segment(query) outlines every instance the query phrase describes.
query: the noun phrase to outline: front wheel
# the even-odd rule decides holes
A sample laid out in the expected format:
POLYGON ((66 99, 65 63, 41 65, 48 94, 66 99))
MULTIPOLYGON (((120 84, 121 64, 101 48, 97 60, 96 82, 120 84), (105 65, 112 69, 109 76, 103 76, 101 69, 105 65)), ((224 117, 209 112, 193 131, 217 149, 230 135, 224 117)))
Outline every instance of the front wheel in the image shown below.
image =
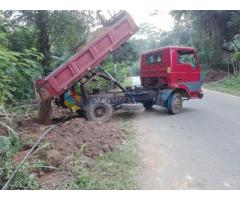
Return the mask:
POLYGON ((175 93, 171 94, 171 95, 168 100, 167 107, 169 113, 175 115, 173 114, 177 114, 181 111, 182 105, 182 95, 179 93, 175 93))

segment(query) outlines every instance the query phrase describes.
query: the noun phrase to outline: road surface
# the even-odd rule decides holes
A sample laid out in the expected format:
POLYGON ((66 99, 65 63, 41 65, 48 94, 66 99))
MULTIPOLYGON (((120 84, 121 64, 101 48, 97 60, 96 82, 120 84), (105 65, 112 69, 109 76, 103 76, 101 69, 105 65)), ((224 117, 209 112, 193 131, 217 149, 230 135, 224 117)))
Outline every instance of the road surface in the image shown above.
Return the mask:
POLYGON ((240 189, 240 98, 211 91, 204 91, 205 95, 202 100, 192 100, 184 102, 183 108, 181 113, 177 115, 168 115, 166 109, 154 107, 154 111, 138 111, 132 119, 137 131, 137 136, 143 168, 139 180, 142 189, 240 189))

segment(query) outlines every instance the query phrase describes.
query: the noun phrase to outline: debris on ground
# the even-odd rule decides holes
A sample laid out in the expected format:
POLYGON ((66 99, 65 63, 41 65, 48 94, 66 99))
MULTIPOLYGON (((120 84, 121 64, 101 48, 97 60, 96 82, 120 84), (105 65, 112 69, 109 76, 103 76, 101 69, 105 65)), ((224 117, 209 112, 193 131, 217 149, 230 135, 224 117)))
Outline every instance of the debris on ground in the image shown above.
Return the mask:
MULTIPOLYGON (((46 136, 45 141, 51 142, 51 147, 55 150, 59 151, 63 156, 67 156, 74 153, 82 148, 84 155, 91 157, 102 155, 103 153, 113 149, 114 146, 121 144, 124 140, 124 134, 122 130, 117 126, 116 122, 112 121, 108 123, 100 123, 87 120, 83 118, 73 118, 63 123, 46 136)), ((24 142, 24 146, 31 147, 38 136, 45 130, 45 126, 39 124, 34 120, 28 120, 25 122, 23 121, 21 126, 17 128, 20 133, 20 140, 24 142)))
MULTIPOLYGON (((75 157, 77 153, 81 152, 84 156, 89 158, 89 160, 94 160, 96 157, 101 156, 105 153, 113 150, 118 145, 124 143, 125 133, 118 125, 115 120, 105 123, 89 121, 84 118, 80 118, 79 116, 73 116, 68 119, 58 127, 52 130, 37 147, 34 153, 28 159, 30 166, 37 166, 33 163, 39 161, 37 165, 38 169, 32 167, 31 172, 36 177, 40 184, 41 188, 54 188, 61 183, 63 179, 66 179, 66 174, 62 173, 60 169, 64 169, 75 157)), ((21 150, 14 156, 13 161, 15 166, 19 163, 29 150, 35 143, 42 133, 48 129, 48 128, 62 120, 62 117, 66 115, 68 111, 54 108, 53 107, 54 117, 51 121, 52 124, 46 125, 39 124, 37 117, 19 119, 16 123, 15 129, 18 133, 21 145, 21 150)), ((1 126, 0 131, 0 135, 7 135, 7 130, 1 126)))

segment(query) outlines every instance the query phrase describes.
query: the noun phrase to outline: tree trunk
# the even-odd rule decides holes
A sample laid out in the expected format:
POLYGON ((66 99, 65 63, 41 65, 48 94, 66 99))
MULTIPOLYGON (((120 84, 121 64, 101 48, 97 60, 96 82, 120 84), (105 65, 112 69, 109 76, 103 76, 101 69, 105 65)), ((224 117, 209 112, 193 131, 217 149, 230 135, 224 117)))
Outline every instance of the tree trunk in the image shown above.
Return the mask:
POLYGON ((36 20, 35 22, 38 29, 39 30, 38 35, 38 46, 39 50, 43 55, 44 56, 43 61, 43 65, 44 75, 46 75, 49 73, 50 69, 49 70, 50 62, 50 46, 51 48, 50 42, 48 30, 49 12, 45 10, 38 10, 36 14, 36 20))
POLYGON ((232 60, 233 72, 234 75, 236 75, 236 71, 235 64, 234 60, 232 60))
POLYGON ((39 123, 42 124, 46 124, 44 125, 51 124, 51 119, 52 107, 51 105, 52 99, 48 99, 44 101, 41 101, 39 115, 39 123))
POLYGON ((230 75, 230 63, 228 61, 228 78, 230 75))

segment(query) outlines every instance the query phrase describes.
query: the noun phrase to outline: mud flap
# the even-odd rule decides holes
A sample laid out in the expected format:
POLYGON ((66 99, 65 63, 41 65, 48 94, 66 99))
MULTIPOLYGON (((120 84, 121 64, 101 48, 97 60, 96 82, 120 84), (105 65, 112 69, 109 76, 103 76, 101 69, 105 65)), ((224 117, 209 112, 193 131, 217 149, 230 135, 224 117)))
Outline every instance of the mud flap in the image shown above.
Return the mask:
POLYGON ((161 90, 158 96, 157 95, 156 105, 164 107, 168 108, 166 107, 168 107, 169 97, 170 97, 172 92, 173 92, 173 89, 163 89, 165 90, 161 90))

